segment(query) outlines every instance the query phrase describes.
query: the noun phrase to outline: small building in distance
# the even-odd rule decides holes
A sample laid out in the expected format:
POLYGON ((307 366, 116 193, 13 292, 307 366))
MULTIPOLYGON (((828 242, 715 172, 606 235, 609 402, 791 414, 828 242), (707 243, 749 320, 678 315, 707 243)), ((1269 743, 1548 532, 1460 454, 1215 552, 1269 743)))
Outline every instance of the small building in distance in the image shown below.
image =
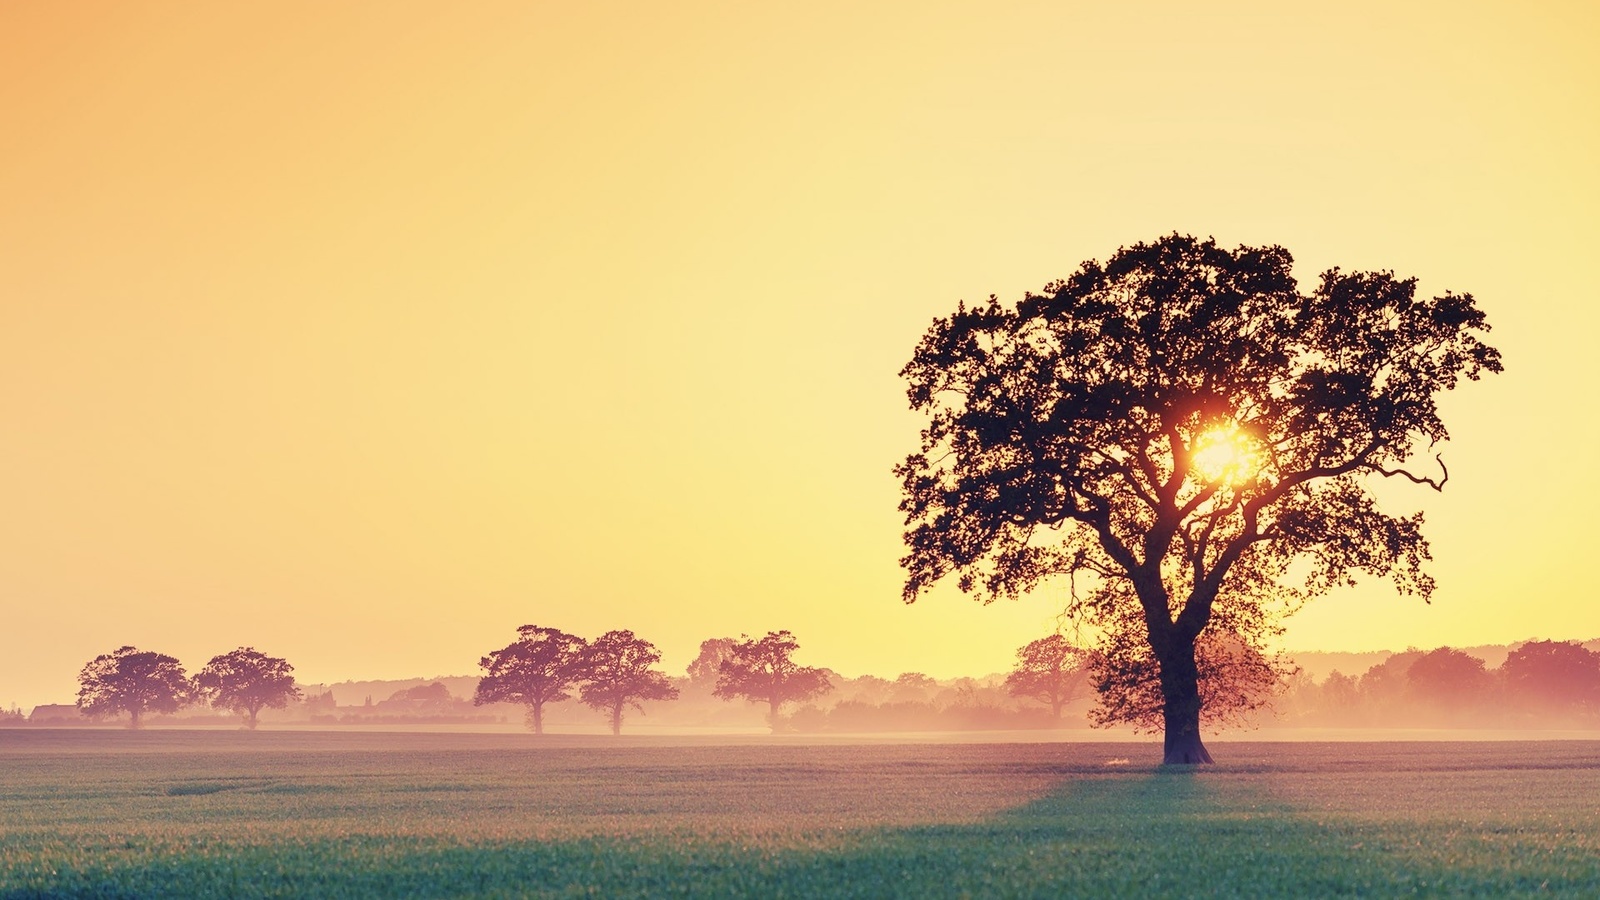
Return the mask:
POLYGON ((92 720, 83 714, 75 704, 42 704, 34 707, 27 718, 30 725, 78 725, 91 724, 92 720))

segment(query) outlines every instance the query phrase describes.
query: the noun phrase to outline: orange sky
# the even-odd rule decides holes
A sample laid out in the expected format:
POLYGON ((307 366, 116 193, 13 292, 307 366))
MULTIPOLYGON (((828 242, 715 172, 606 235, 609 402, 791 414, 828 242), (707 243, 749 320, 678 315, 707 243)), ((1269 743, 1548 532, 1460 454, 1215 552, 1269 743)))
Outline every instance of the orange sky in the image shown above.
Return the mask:
POLYGON ((897 372, 928 322, 963 298, 1016 297, 1126 244, 1176 231, 1290 248, 1306 278, 1331 265, 1419 276, 1424 291, 1473 291, 1489 314, 1509 371, 1448 397, 1450 483, 1444 496, 1394 487, 1394 507, 1428 509, 1439 589, 1430 608, 1374 585, 1320 600, 1290 624, 1289 647, 1350 650, 1600 636, 1591 575, 1597 488, 1594 248, 1600 245, 1600 68, 1591 49, 1600 21, 1591 4, 1288 4, 889 4, 5 3, 0 13, 0 704, 69 701, 84 661, 127 643, 176 655, 192 668, 242 643, 291 659, 304 681, 470 673, 526 622, 592 635, 624 627, 656 642, 678 672, 704 637, 792 629, 807 661, 848 672, 974 674, 1005 669, 1017 647, 1052 628, 1059 592, 986 609, 949 592, 901 606, 895 462, 916 445, 897 372))

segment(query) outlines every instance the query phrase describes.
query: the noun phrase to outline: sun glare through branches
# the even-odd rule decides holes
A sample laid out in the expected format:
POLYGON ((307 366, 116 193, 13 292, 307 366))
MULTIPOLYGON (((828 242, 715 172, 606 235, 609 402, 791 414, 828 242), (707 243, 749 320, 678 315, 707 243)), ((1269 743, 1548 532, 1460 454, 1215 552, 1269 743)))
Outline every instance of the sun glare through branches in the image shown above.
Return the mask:
POLYGON ((1255 439, 1232 423, 1211 428, 1200 434, 1194 444, 1192 459, 1194 472, 1205 482, 1234 487, 1247 485, 1258 476, 1261 465, 1260 453, 1255 439))

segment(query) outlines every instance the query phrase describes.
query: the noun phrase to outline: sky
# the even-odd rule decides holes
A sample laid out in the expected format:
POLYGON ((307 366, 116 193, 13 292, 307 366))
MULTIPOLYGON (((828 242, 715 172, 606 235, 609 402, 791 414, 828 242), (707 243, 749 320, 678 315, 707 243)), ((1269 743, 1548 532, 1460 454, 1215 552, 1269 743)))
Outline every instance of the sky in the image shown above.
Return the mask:
POLYGON ((1422 293, 1471 292, 1489 316, 1507 371, 1447 396, 1446 491, 1385 486, 1388 508, 1426 510, 1438 589, 1430 606, 1370 583, 1319 599, 1288 622, 1287 648, 1349 651, 1600 637, 1591 566, 1598 487, 1595 248, 1600 246, 1600 11, 1590 3, 710 3, 3 3, 0 18, 0 705, 71 701, 83 664, 126 643, 176 656, 192 670, 242 644, 290 660, 302 682, 465 674, 529 622, 590 636, 625 627, 654 642, 679 673, 705 638, 790 629, 801 661, 846 673, 972 675, 1007 670, 1019 646, 1056 628, 1064 587, 987 608, 943 587, 909 607, 901 602, 899 486, 889 470, 918 444, 899 373, 926 327, 960 300, 1015 299, 1123 246, 1174 232, 1288 248, 1303 282, 1332 266, 1417 276, 1422 293))

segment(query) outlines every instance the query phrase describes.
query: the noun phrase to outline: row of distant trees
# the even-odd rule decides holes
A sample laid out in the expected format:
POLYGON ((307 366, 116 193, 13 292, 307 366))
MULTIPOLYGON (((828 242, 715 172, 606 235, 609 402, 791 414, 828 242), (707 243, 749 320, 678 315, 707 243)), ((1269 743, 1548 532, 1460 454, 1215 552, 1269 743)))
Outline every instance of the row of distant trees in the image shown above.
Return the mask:
POLYGON ((582 703, 607 715, 614 734, 619 734, 627 708, 642 710, 642 701, 675 699, 679 693, 665 673, 653 668, 661 655, 652 643, 627 630, 608 631, 591 642, 554 628, 526 625, 519 629, 519 639, 483 658, 480 663, 487 673, 478 684, 473 703, 512 702, 527 707, 528 724, 537 733, 543 733, 544 705, 570 699, 575 688, 582 703))
MULTIPOLYGON (((915 672, 891 682, 869 676, 851 679, 793 661, 800 644, 789 631, 774 631, 760 637, 706 639, 679 684, 698 699, 743 700, 764 706, 772 729, 858 730, 918 722, 927 727, 1034 727, 1045 709, 1057 725, 1065 708, 1093 696, 1092 724, 1126 724, 1152 731, 1162 726, 1159 687, 1121 662, 1055 633, 1018 648, 1015 666, 997 686, 962 679, 948 701, 931 702, 938 683, 915 672), (1006 705, 1008 699, 1037 703, 1036 714, 1006 705), (825 696, 834 699, 827 707, 807 703, 825 696)), ((1359 677, 1335 672, 1319 683, 1299 672, 1279 675, 1283 663, 1233 651, 1225 641, 1202 655, 1201 682, 1209 722, 1260 721, 1253 713, 1271 703, 1284 721, 1296 724, 1356 726, 1573 723, 1600 722, 1600 654, 1574 642, 1536 641, 1514 649, 1500 667, 1490 670, 1480 658, 1449 647, 1396 654, 1359 677)), ((591 641, 553 628, 530 625, 518 629, 516 640, 484 657, 472 704, 520 704, 532 731, 543 733, 546 707, 574 699, 605 715, 614 733, 620 732, 627 711, 679 697, 679 686, 657 667, 661 653, 649 642, 626 630, 610 631, 591 641)), ((126 714, 130 727, 139 727, 144 717, 202 704, 240 715, 252 729, 261 710, 282 708, 303 697, 287 661, 245 647, 214 657, 191 679, 174 657, 125 647, 93 659, 81 672, 78 708, 93 718, 126 714)))
POLYGON ((127 713, 130 727, 139 728, 146 713, 173 713, 187 706, 202 704, 244 716, 248 728, 255 729, 260 711, 270 708, 282 708, 302 695, 292 675, 293 668, 285 659, 270 657, 246 646, 214 657, 191 678, 176 657, 126 646, 90 661, 80 673, 77 706, 87 715, 97 718, 127 713))
MULTIPOLYGON (((619 733, 628 709, 643 711, 643 702, 677 699, 679 691, 657 667, 661 652, 650 642, 625 629, 606 632, 591 641, 555 628, 527 625, 520 628, 516 640, 480 659, 484 672, 474 694, 473 704, 510 703, 526 706, 529 727, 542 734, 545 706, 573 698, 606 716, 614 734, 619 733)), ((245 647, 214 657, 191 678, 175 657, 126 645, 89 662, 80 673, 77 707, 92 719, 126 715, 130 728, 139 728, 147 714, 171 714, 201 704, 243 716, 247 727, 255 729, 262 709, 281 709, 303 696, 288 661, 245 647)), ((831 689, 828 674, 821 669, 796 665, 791 658, 800 645, 788 631, 777 631, 756 639, 715 639, 704 644, 697 664, 716 666, 715 696, 727 700, 742 698, 767 705, 774 729, 783 704, 810 699, 831 689)))
MULTIPOLYGON (((606 716, 614 733, 619 733, 628 709, 642 711, 644 702, 677 699, 679 692, 665 673, 655 668, 662 655, 652 643, 627 630, 608 631, 591 641, 554 628, 525 624, 514 641, 479 660, 484 673, 472 698, 475 705, 510 703, 525 706, 527 722, 534 733, 543 733, 545 706, 576 698, 606 716)), ((93 719, 127 714, 130 727, 139 728, 146 714, 171 714, 190 706, 203 705, 244 716, 248 728, 255 728, 262 709, 281 709, 302 696, 286 660, 245 647, 214 657, 191 679, 176 657, 126 646, 88 662, 79 676, 78 708, 93 719)), ((798 665, 793 658, 800 644, 786 629, 755 638, 717 638, 706 640, 688 670, 691 683, 713 683, 712 696, 724 700, 743 699, 766 706, 769 725, 778 730, 784 708, 828 694, 836 676, 824 669, 798 665)), ((1098 658, 1057 634, 1033 642, 1018 650, 1018 663, 1004 683, 1010 696, 1034 700, 1049 708, 1053 722, 1059 720, 1062 708, 1082 693, 1098 658)), ((1141 709, 1158 710, 1158 703, 1149 697, 1141 709)))
MULTIPOLYGON (((511 703, 525 707, 529 728, 543 734, 545 707, 574 698, 606 716, 613 733, 619 733, 628 710, 643 711, 644 702, 677 699, 679 691, 657 667, 661 654, 652 643, 627 630, 609 631, 592 640, 549 627, 525 624, 514 641, 479 660, 483 672, 471 701, 476 705, 511 703)), ((77 706, 91 718, 127 715, 129 727, 138 728, 147 714, 172 714, 186 707, 202 704, 241 715, 253 730, 263 709, 281 709, 302 696, 288 661, 245 647, 212 658, 193 678, 175 657, 127 646, 95 658, 80 673, 77 706)), ((795 663, 799 642, 785 629, 756 637, 707 639, 688 669, 691 683, 713 683, 712 696, 724 700, 742 699, 766 706, 769 726, 779 729, 784 707, 813 699, 832 691, 834 675, 826 670, 795 663)), ((1019 650, 1019 667, 1006 682, 1013 695, 1039 699, 1057 716, 1084 680, 1081 654, 1056 635, 1019 650)))
MULTIPOLYGON (((1577 642, 1529 641, 1512 650, 1499 667, 1491 669, 1483 659, 1452 647, 1398 652, 1358 677, 1334 671, 1320 684, 1305 675, 1285 657, 1264 655, 1243 644, 1227 640, 1225 632, 1197 643, 1203 721, 1213 724, 1259 723, 1269 707, 1280 720, 1293 724, 1342 726, 1589 725, 1600 723, 1600 654, 1577 642)), ((1030 697, 1050 705, 1057 716, 1063 704, 1092 689, 1096 702, 1088 716, 1095 725, 1127 724, 1142 730, 1158 731, 1164 723, 1159 683, 1137 658, 1078 647, 1059 634, 1019 649, 1017 666, 1005 682, 1012 695, 1030 697)))
MULTIPOLYGON (((527 707, 527 722, 535 733, 543 733, 544 705, 570 699, 575 689, 581 702, 608 715, 613 733, 619 733, 626 708, 642 710, 641 701, 675 699, 679 693, 663 673, 651 668, 661 657, 652 644, 626 631, 610 631, 591 642, 554 628, 526 625, 520 628, 517 640, 483 658, 479 664, 487 671, 477 687, 473 703, 513 702, 527 707)), ((777 730, 781 706, 823 694, 831 687, 828 675, 822 669, 796 665, 792 658, 799 645, 789 631, 776 631, 757 639, 713 639, 702 644, 701 654, 690 667, 690 675, 705 674, 712 666, 717 674, 713 695, 726 700, 741 698, 768 705, 770 725, 777 730)))
MULTIPOLYGON (((1590 725, 1600 723, 1600 654, 1576 642, 1528 641, 1510 652, 1499 667, 1490 669, 1483 659, 1452 647, 1398 652, 1358 677, 1335 671, 1318 684, 1282 656, 1270 657, 1227 639, 1202 638, 1197 647, 1203 720, 1211 724, 1260 724, 1269 707, 1279 720, 1292 724, 1341 726, 1590 725)), ((1092 689, 1096 702, 1088 717, 1097 726, 1124 724, 1152 732, 1163 726, 1159 683, 1134 660, 1076 646, 1060 635, 1051 635, 1019 650, 1017 666, 1005 683, 1013 696, 1027 696, 1050 705, 1058 717, 1061 705, 1092 689)))
POLYGON ((1480 658, 1451 647, 1397 653, 1358 676, 1334 671, 1319 683, 1304 677, 1290 678, 1276 704, 1287 721, 1299 724, 1341 726, 1450 725, 1589 725, 1600 722, 1600 654, 1576 642, 1530 641, 1511 651, 1500 666, 1492 669, 1480 658))

